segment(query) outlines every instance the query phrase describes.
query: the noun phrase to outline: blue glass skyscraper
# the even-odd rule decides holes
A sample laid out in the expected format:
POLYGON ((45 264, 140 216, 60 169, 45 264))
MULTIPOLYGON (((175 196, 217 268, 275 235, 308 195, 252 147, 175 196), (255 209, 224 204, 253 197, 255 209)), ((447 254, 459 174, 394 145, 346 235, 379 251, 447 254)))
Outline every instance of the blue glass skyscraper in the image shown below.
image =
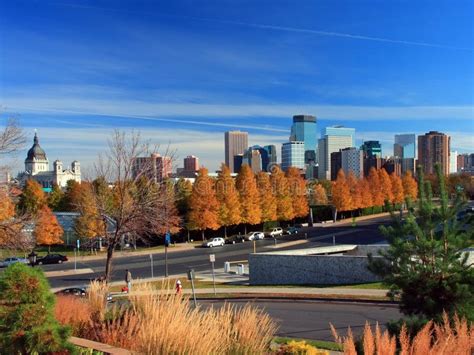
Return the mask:
POLYGON ((305 158, 307 164, 310 160, 314 161, 316 157, 317 143, 317 120, 315 116, 309 115, 294 115, 293 118, 293 124, 291 128, 290 142, 304 142, 305 158))

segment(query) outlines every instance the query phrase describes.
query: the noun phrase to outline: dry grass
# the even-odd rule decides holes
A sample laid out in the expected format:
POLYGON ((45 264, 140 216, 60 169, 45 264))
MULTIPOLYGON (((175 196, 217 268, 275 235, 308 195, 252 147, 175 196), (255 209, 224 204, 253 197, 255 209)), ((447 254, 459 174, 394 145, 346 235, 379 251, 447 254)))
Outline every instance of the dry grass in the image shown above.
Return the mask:
POLYGON ((269 352, 270 344, 277 330, 276 325, 266 313, 252 306, 235 307, 226 303, 223 307, 205 309, 193 307, 187 298, 176 296, 172 287, 164 282, 161 294, 156 294, 150 284, 137 284, 131 294, 129 307, 115 307, 107 310, 105 300, 107 289, 101 283, 92 283, 87 301, 88 312, 84 312, 84 319, 79 320, 66 316, 69 308, 76 307, 74 303, 82 300, 72 300, 68 303, 64 301, 58 302, 57 314, 61 321, 81 330, 81 334, 86 334, 89 339, 132 350, 139 353, 152 354, 264 354, 269 352), (77 328, 75 324, 86 325, 77 328))
POLYGON ((74 335, 81 337, 89 335, 89 331, 91 327, 92 317, 92 309, 86 299, 82 299, 72 296, 66 296, 62 295, 57 297, 55 308, 55 317, 61 324, 70 326, 74 335))
MULTIPOLYGON (((474 326, 468 324, 465 319, 460 319, 455 315, 452 326, 446 313, 443 316, 443 323, 438 325, 432 322, 427 323, 417 334, 413 339, 410 339, 405 326, 402 327, 398 339, 400 344, 399 355, 443 355, 447 354, 466 355, 472 354, 474 350, 474 326)), ((375 325, 375 336, 372 332, 370 325, 366 323, 362 340, 364 355, 395 355, 397 352, 395 337, 391 337, 387 331, 381 332, 379 325, 375 325)), ((334 327, 331 324, 331 330, 335 339, 339 343, 344 344, 344 354, 357 355, 356 346, 350 328, 346 337, 340 337, 334 327)))

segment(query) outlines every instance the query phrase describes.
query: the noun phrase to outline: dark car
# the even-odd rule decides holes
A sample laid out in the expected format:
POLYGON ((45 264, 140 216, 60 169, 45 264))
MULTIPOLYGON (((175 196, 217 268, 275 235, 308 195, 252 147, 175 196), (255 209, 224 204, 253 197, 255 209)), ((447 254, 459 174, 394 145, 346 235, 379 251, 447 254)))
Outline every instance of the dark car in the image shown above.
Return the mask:
POLYGON ((36 262, 38 265, 49 264, 59 264, 63 262, 68 261, 68 259, 66 256, 59 254, 47 254, 46 256, 42 257, 38 257, 36 262))
POLYGON ((75 296, 85 297, 86 295, 86 289, 82 287, 70 287, 72 288, 68 288, 55 292, 56 295, 60 295, 75 296))
POLYGON ((241 243, 245 242, 245 239, 244 235, 236 235, 225 238, 225 242, 227 244, 232 244, 241 243))
POLYGON ((285 231, 285 233, 289 235, 298 234, 299 230, 299 228, 295 226, 290 226, 292 227, 288 227, 285 231))

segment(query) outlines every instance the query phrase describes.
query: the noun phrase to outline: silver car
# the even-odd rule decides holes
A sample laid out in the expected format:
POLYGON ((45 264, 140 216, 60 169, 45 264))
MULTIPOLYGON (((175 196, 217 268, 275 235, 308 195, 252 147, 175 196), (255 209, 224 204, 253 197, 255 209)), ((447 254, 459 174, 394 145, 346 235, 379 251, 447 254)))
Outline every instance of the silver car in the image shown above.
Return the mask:
POLYGON ((3 267, 7 267, 10 265, 17 263, 29 264, 29 263, 28 259, 24 258, 14 257, 9 257, 2 261, 0 261, 0 267, 5 268, 3 267))

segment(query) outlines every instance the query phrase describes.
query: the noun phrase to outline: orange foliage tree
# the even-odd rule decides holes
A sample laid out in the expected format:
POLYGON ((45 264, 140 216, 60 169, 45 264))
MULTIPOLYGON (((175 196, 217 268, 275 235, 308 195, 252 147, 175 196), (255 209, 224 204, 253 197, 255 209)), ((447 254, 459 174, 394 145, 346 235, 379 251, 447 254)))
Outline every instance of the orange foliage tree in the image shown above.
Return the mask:
POLYGON ((20 200, 20 210, 24 213, 30 214, 36 216, 39 211, 47 204, 47 198, 40 184, 34 180, 30 179, 26 181, 26 183, 21 195, 20 200))
POLYGON ((327 205, 328 203, 328 199, 325 188, 320 184, 316 184, 312 184, 310 195, 310 203, 313 205, 327 205))
POLYGON ((382 191, 380 179, 376 169, 375 168, 371 168, 369 172, 368 181, 370 189, 372 196, 372 205, 375 206, 383 206, 384 204, 384 196, 382 191))
POLYGON ((10 198, 7 189, 0 188, 0 201, 2 201, 0 204, 0 246, 5 244, 9 241, 13 231, 11 229, 10 222, 15 215, 15 208, 14 204, 10 198))
POLYGON ((190 210, 188 219, 191 229, 201 230, 202 234, 202 240, 206 239, 204 233, 206 229, 210 229, 215 230, 219 228, 218 218, 219 206, 214 187, 214 182, 212 178, 208 176, 208 170, 205 168, 201 168, 195 181, 190 199, 190 210))
POLYGON ((275 166, 272 170, 271 176, 270 178, 272 186, 273 192, 276 196, 277 212, 277 219, 280 221, 288 221, 293 219, 295 215, 293 210, 293 206, 288 183, 287 179, 285 175, 279 167, 275 166))
POLYGON ((91 239, 105 234, 105 224, 100 214, 96 204, 93 189, 90 183, 82 182, 79 189, 80 192, 77 197, 78 204, 76 208, 77 212, 79 212, 79 216, 75 219, 74 226, 74 230, 79 237, 84 237, 88 239, 91 239))
POLYGON ((294 167, 290 167, 287 171, 286 175, 289 186, 289 190, 292 201, 293 210, 295 217, 305 217, 308 215, 309 211, 306 183, 300 173, 299 169, 294 167))
POLYGON ((49 247, 56 244, 62 244, 64 243, 62 239, 63 232, 62 228, 57 220, 56 216, 52 213, 51 209, 45 205, 39 210, 34 231, 34 235, 36 240, 36 244, 41 245, 46 245, 49 247))
MULTIPOLYGON (((236 180, 236 186, 240 196, 241 214, 241 223, 254 225, 261 222, 262 211, 260 205, 260 198, 254 173, 248 165, 244 164, 241 168, 236 180)), ((245 227, 245 234, 246 232, 246 225, 245 227)))
POLYGON ((366 208, 374 206, 373 202, 373 198, 369 181, 365 178, 364 179, 360 179, 358 183, 361 196, 361 208, 366 208))
POLYGON ((235 225, 240 223, 241 219, 239 194, 236 189, 234 180, 231 175, 230 170, 225 164, 222 164, 216 183, 216 196, 219 203, 218 219, 220 225, 225 227, 225 235, 227 238, 227 226, 235 225))
POLYGON ((346 180, 348 185, 351 197, 351 210, 355 210, 361 208, 362 208, 362 198, 361 194, 362 194, 360 187, 359 181, 352 171, 350 171, 348 175, 346 180))
POLYGON ((273 193, 269 174, 262 171, 257 174, 257 185, 260 197, 260 203, 262 214, 262 222, 269 222, 277 220, 277 201, 276 197, 273 193))
POLYGON ((403 203, 404 199, 404 191, 402 181, 400 177, 394 173, 393 172, 390 176, 392 187, 393 203, 395 204, 399 204, 403 203))
POLYGON ((414 179, 411 171, 407 171, 403 177, 402 178, 402 182, 404 193, 405 198, 410 198, 414 202, 417 198, 418 192, 418 188, 416 180, 414 179))
POLYGON ((332 192, 332 201, 334 208, 334 220, 337 220, 337 211, 346 211, 351 210, 352 206, 352 201, 349 186, 346 179, 344 172, 341 168, 337 175, 337 180, 333 183, 332 192))
POLYGON ((384 202, 387 201, 392 204, 393 198, 392 187, 392 183, 389 175, 386 170, 383 168, 378 170, 380 184, 380 188, 382 192, 384 200, 384 202))

